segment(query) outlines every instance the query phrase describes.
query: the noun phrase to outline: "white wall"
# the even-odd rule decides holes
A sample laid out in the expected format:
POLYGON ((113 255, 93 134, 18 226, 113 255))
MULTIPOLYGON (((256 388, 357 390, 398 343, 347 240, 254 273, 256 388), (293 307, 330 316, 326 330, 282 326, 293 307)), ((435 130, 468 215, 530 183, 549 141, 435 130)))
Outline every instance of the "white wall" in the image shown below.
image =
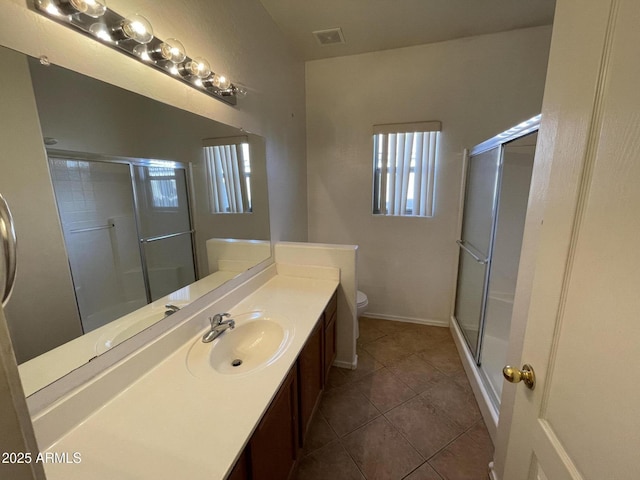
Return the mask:
POLYGON ((544 85, 551 27, 539 27, 440 43, 309 62, 306 67, 309 241, 359 245, 358 276, 359 286, 369 297, 369 312, 378 315, 448 324, 457 252, 456 240, 463 150, 539 113, 544 85), (372 217, 372 125, 439 119, 443 124, 440 158, 437 167, 436 213, 434 218, 372 217))
MULTIPOLYGON (((307 267, 329 267, 338 268, 340 272, 340 284, 338 288, 337 307, 336 334, 337 352, 334 365, 344 368, 357 368, 356 341, 357 302, 356 297, 357 288, 356 267, 358 251, 358 247, 354 245, 334 245, 288 242, 280 242, 274 247, 275 257, 280 272, 287 267, 298 274, 307 267), (302 266, 302 270, 295 268, 302 266)), ((313 272, 313 268, 309 268, 309 272, 313 272)))

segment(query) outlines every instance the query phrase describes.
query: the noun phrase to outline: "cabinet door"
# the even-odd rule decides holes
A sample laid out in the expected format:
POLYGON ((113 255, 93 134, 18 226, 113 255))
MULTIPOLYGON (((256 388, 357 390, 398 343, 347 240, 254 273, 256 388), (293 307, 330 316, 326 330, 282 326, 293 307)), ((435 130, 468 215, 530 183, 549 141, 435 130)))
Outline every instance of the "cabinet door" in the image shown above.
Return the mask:
POLYGON ((324 361, 325 382, 328 377, 330 369, 336 357, 336 320, 337 316, 335 313, 326 325, 325 332, 324 361))
POLYGON ((306 343, 298 358, 298 376, 300 399, 299 398, 300 412, 300 445, 302 445, 312 416, 314 412, 319 399, 324 384, 323 345, 323 333, 324 326, 323 317, 321 317, 306 343))
POLYGON ((325 384, 328 377, 331 366, 336 356, 336 331, 337 309, 337 290, 333 295, 324 312, 325 326, 324 357, 324 366, 325 384))
POLYGON ((250 451, 252 478, 258 480, 262 479, 287 480, 290 476, 296 461, 298 446, 298 420, 297 369, 294 365, 258 426, 250 441, 250 451))

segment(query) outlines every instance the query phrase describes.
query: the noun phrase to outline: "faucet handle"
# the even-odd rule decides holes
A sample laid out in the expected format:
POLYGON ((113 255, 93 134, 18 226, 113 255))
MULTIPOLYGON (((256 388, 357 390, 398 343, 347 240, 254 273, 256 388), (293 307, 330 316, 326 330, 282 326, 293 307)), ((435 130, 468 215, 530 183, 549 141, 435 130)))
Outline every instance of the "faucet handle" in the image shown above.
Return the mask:
POLYGON ((219 313, 212 316, 214 317, 209 317, 209 321, 210 321, 212 327, 214 327, 221 324, 223 318, 226 317, 230 317, 230 313, 219 313))

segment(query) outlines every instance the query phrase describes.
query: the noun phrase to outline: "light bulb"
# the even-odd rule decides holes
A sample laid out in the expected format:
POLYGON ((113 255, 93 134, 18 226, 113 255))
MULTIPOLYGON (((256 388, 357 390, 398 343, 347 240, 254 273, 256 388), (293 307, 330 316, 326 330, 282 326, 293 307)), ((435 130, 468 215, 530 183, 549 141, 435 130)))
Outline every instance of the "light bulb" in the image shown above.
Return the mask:
POLYGON ((55 4, 53 0, 38 0, 35 5, 41 10, 46 11, 49 15, 58 16, 62 16, 63 14, 59 7, 55 4))
POLYGON ((182 43, 178 40, 174 38, 171 38, 164 41, 159 47, 159 52, 162 58, 166 60, 170 61, 175 64, 180 63, 184 61, 186 57, 186 52, 184 47, 182 43))
POLYGON ((220 74, 216 74, 214 77, 213 84, 217 87, 223 90, 224 90, 228 89, 231 84, 230 80, 224 75, 220 74))
POLYGON ((69 0, 69 4, 79 12, 87 15, 94 18, 98 18, 104 15, 107 9, 105 0, 69 0))
POLYGON ((107 10, 106 1, 104 0, 37 0, 36 6, 41 9, 52 15, 58 16, 67 15, 73 15, 81 13, 91 17, 96 18, 103 16, 107 10))
POLYGON ((147 44, 154 38, 153 33, 153 28, 147 19, 140 15, 134 14, 124 19, 119 29, 123 33, 125 37, 133 40, 141 44, 147 44))
POLYGON ((110 43, 114 41, 108 28, 104 24, 100 23, 95 23, 90 26, 89 31, 98 38, 102 40, 110 43))
POLYGON ((148 62, 152 61, 152 58, 149 51, 147 47, 147 45, 141 44, 137 44, 133 49, 133 53, 141 58, 143 61, 148 62))
POLYGON ((200 57, 197 57, 187 62, 184 67, 187 75, 192 75, 196 76, 201 79, 208 77, 211 73, 211 69, 209 63, 205 59, 200 57))

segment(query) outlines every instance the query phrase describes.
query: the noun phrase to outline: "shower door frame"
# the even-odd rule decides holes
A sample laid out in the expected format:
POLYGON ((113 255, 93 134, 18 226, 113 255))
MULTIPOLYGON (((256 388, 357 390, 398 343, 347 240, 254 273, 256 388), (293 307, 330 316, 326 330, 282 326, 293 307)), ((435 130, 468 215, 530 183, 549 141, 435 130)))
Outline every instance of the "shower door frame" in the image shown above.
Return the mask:
MULTIPOLYGON (((477 262, 485 264, 485 271, 477 338, 475 352, 471 347, 470 343, 455 314, 455 308, 457 296, 457 279, 456 283, 456 291, 454 297, 454 305, 453 316, 464 337, 466 344, 474 359, 476 366, 480 367, 483 346, 487 301, 494 245, 498 220, 498 210, 500 203, 500 190, 502 178, 504 148, 506 144, 539 130, 542 115, 538 115, 475 146, 467 153, 466 157, 464 177, 465 181, 464 186, 465 194, 462 199, 461 229, 464 222, 464 202, 469 188, 468 179, 470 168, 471 157, 499 148, 498 170, 496 179, 494 201, 492 208, 491 226, 490 230, 491 235, 486 259, 478 259, 472 255, 477 262)), ((464 242, 461 238, 456 242, 459 248, 465 250, 464 242)), ((460 272, 458 263, 458 277, 460 272)))
MULTIPOLYGON (((198 261, 196 246, 196 232, 194 224, 192 181, 192 164, 171 160, 141 158, 71 151, 50 148, 46 148, 48 164, 52 158, 117 164, 128 165, 132 192, 134 213, 144 285, 147 304, 153 303, 144 242, 140 230, 140 209, 138 197, 138 191, 135 180, 134 168, 138 166, 149 167, 157 166, 184 169, 185 173, 185 184, 187 200, 187 208, 190 230, 182 233, 190 233, 194 274, 195 279, 199 280, 198 261)), ((58 201, 56 197, 56 205, 59 216, 60 214, 57 204, 58 201)), ((65 250, 67 249, 65 239, 65 250)), ((73 282, 73 272, 71 276, 73 282)))

